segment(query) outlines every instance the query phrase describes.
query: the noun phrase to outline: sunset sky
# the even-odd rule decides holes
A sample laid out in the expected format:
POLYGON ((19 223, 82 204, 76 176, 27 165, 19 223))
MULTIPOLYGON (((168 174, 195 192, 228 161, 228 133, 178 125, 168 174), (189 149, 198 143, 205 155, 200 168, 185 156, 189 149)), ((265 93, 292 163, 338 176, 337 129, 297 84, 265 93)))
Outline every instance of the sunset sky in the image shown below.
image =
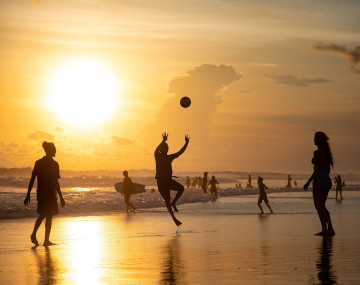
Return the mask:
POLYGON ((162 139, 161 132, 168 131, 170 152, 175 152, 183 145, 185 133, 191 137, 188 149, 173 165, 174 170, 208 171, 231 170, 235 171, 310 172, 312 153, 315 149, 313 138, 315 131, 323 131, 329 136, 335 161, 334 172, 360 172, 360 2, 356 0, 283 1, 207 0, 187 1, 164 0, 40 1, 0 0, 0 128, 0 167, 28 167, 43 155, 42 140, 53 141, 57 148, 56 159, 62 169, 77 170, 155 168, 153 152, 162 139), (187 109, 180 108, 179 101, 182 96, 190 97, 193 104, 187 109))

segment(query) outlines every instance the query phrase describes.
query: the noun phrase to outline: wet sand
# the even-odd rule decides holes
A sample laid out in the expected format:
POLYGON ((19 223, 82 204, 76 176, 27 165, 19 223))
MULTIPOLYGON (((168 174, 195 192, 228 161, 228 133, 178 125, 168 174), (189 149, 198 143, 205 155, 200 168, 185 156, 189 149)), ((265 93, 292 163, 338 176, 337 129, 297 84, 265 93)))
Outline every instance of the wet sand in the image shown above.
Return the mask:
MULTIPOLYGON (((334 199, 329 199, 327 205, 331 213, 337 235, 331 239, 325 239, 311 234, 319 231, 320 225, 312 203, 311 192, 302 193, 276 193, 268 195, 270 202, 275 214, 258 215, 257 196, 226 197, 213 202, 181 205, 177 216, 184 224, 178 233, 165 208, 148 209, 135 214, 128 215, 122 214, 76 217, 55 217, 51 238, 57 245, 47 248, 42 246, 32 247, 29 238, 35 219, 0 220, 0 231, 2 241, 0 248, 0 284, 360 284, 360 248, 359 244, 360 232, 360 224, 358 219, 360 212, 360 192, 348 192, 341 204, 334 199)), ((43 242, 44 226, 42 225, 38 233, 39 242, 43 242)), ((264 211, 268 210, 264 204, 264 211)))

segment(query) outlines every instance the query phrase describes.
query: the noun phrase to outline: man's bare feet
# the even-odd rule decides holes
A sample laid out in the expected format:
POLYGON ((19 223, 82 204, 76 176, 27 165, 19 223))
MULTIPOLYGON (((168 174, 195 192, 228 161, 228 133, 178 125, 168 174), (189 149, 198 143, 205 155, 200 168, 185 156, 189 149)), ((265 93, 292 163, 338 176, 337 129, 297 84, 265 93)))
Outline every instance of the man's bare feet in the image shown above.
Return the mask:
POLYGON ((53 243, 50 241, 45 241, 43 245, 43 246, 47 246, 45 247, 55 245, 55 243, 53 243))

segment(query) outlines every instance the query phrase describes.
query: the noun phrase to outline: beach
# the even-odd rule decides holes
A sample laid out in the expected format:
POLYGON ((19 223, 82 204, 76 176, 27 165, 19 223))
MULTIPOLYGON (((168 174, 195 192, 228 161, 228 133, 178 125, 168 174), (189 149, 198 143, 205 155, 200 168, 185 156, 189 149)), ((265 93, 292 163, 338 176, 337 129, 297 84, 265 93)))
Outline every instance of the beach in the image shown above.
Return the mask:
MULTIPOLYGON (((135 214, 118 213, 87 216, 58 216, 54 219, 51 240, 57 244, 48 248, 41 246, 33 247, 29 238, 34 222, 34 218, 5 219, 0 222, 0 233, 2 237, 0 248, 0 284, 7 284, 358 284, 360 277, 358 270, 360 263, 360 248, 359 244, 360 228, 358 220, 359 214, 360 191, 347 192, 345 198, 341 203, 336 201, 332 190, 327 205, 332 217, 336 232, 336 236, 332 240, 312 235, 320 230, 320 224, 312 203, 311 192, 293 193, 273 193, 268 195, 270 203, 275 213, 260 215, 258 211, 256 194, 234 197, 225 197, 207 202, 180 205, 177 216, 183 223, 182 229, 177 230, 165 208, 156 208, 144 209, 135 214)), ((39 242, 43 242, 44 226, 42 225, 38 233, 39 242)), ((265 213, 269 211, 264 204, 265 213)))

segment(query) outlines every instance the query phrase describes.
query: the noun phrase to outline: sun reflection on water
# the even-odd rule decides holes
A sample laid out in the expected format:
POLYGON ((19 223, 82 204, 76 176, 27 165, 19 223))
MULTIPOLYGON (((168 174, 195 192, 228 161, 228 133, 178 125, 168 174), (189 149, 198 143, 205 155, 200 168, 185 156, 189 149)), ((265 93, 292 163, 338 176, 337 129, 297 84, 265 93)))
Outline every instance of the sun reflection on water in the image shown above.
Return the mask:
POLYGON ((96 220, 88 220, 85 218, 80 218, 70 221, 66 226, 66 234, 69 239, 69 246, 65 259, 71 269, 68 278, 75 284, 97 284, 101 283, 102 273, 102 268, 101 263, 103 252, 103 244, 101 232, 103 231, 101 222, 96 220))

